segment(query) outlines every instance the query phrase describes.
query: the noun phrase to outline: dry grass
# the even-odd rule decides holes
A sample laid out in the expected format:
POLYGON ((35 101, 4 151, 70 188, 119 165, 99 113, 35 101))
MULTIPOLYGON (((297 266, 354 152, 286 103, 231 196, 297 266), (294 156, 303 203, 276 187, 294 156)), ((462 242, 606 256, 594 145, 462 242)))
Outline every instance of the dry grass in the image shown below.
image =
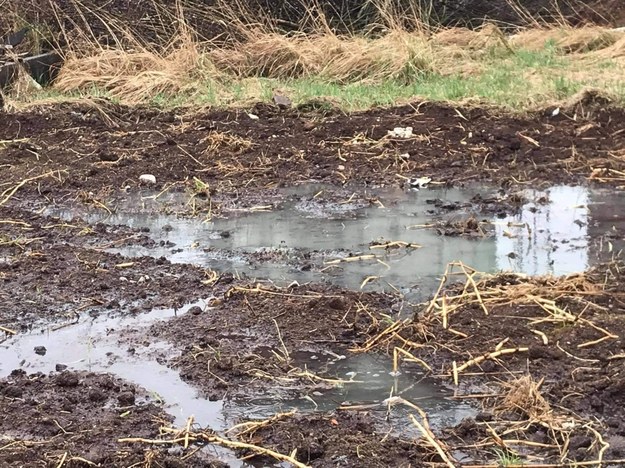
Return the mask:
POLYGON ((101 48, 95 55, 82 56, 70 51, 65 60, 65 64, 55 82, 55 88, 61 92, 80 91, 87 91, 93 87, 108 91, 111 96, 132 104, 143 102, 159 94, 192 94, 197 91, 197 84, 207 79, 215 79, 217 73, 201 52, 199 45, 189 33, 185 33, 161 53, 144 48, 139 50, 130 50, 101 48))
POLYGON ((497 412, 519 412, 531 420, 548 423, 553 420, 551 407, 541 393, 540 389, 542 382, 538 382, 529 374, 503 384, 507 390, 496 409, 497 412))
MULTIPOLYGON (((500 103, 522 99, 522 107, 531 107, 544 100, 555 101, 569 96, 587 86, 611 90, 619 96, 625 49, 624 33, 593 27, 575 29, 564 26, 546 28, 543 24, 509 37, 495 26, 487 24, 478 30, 455 28, 437 30, 421 22, 418 11, 405 16, 380 8, 378 24, 372 25, 370 31, 340 34, 330 27, 319 10, 311 10, 299 31, 286 33, 270 18, 259 18, 241 4, 219 1, 212 13, 232 30, 231 35, 220 38, 220 44, 200 41, 185 21, 185 12, 178 4, 164 12, 160 21, 176 25, 178 33, 164 50, 151 47, 116 19, 101 18, 114 38, 111 46, 103 46, 83 24, 79 13, 66 40, 80 45, 66 51, 66 62, 55 84, 55 90, 63 95, 103 95, 127 104, 162 102, 177 105, 189 103, 245 104, 272 96, 267 79, 277 81, 274 86, 309 99, 331 95, 340 102, 367 100, 357 96, 342 96, 345 86, 378 87, 381 99, 402 102, 417 94, 427 99, 464 99, 476 97, 500 103), (298 90, 296 80, 334 85, 336 89, 298 90), (523 58, 532 51, 545 52, 545 44, 553 46, 554 58, 523 58), (617 66, 605 67, 606 61, 613 61, 617 66), (566 64, 552 64, 564 57, 566 64), (531 84, 531 93, 527 93, 527 82, 531 84), (518 79, 509 78, 513 70, 518 79)), ((510 102, 510 107, 519 107, 519 102, 510 102)), ((72 0, 80 12, 79 0, 72 0)))
POLYGON ((543 50, 545 46, 550 44, 562 53, 566 54, 590 52, 608 48, 616 43, 625 37, 625 31, 613 30, 601 27, 587 26, 588 27, 574 28, 565 27, 555 28, 527 29, 514 36, 510 39, 510 44, 515 47, 530 50, 543 50))

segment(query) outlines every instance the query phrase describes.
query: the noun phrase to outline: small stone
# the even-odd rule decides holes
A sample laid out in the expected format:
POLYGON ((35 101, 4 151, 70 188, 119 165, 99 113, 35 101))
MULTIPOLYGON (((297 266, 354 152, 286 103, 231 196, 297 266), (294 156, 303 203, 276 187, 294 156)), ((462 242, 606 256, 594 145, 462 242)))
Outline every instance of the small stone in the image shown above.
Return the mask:
POLYGON ((189 313, 196 316, 201 314, 202 313, 202 309, 198 306, 194 306, 189 309, 189 313))
POLYGON ((143 184, 148 185, 152 185, 156 184, 156 178, 154 175, 150 174, 141 174, 139 178, 140 183, 143 184))
POLYGON ((337 167, 338 171, 343 171, 345 170, 345 166, 344 165, 340 165, 337 167))
POLYGON ((67 365, 58 363, 55 365, 55 369, 57 372, 61 372, 67 369, 68 367, 67 365))
POLYGON ((273 97, 273 101, 275 105, 276 105, 281 109, 286 109, 290 108, 292 104, 291 100, 287 97, 282 95, 274 95, 273 97))
POLYGON ((47 352, 47 350, 45 346, 37 346, 34 348, 34 352, 39 355, 44 356, 47 352))

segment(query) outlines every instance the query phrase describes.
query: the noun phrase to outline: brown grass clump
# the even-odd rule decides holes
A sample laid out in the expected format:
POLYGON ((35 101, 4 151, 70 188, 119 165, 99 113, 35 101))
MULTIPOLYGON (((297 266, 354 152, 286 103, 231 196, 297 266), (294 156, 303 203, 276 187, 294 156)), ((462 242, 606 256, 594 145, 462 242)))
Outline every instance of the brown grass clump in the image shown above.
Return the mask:
POLYGON ((198 44, 189 33, 182 35, 161 53, 145 48, 130 50, 118 48, 100 48, 97 53, 84 55, 72 51, 67 56, 53 87, 62 92, 83 91, 95 88, 108 91, 111 96, 130 104, 139 103, 162 93, 173 94, 193 94, 197 89, 197 85, 207 76, 216 77, 217 71, 201 52, 198 44))
POLYGON ((411 29, 391 15, 383 15, 384 23, 372 28, 372 33, 352 34, 339 34, 330 26, 319 8, 312 8, 308 13, 308 20, 294 33, 283 33, 271 18, 257 18, 241 3, 235 0, 233 5, 218 0, 215 12, 235 31, 230 38, 228 47, 211 50, 208 55, 218 68, 240 77, 292 78, 297 77, 319 77, 329 81, 340 83, 365 80, 375 82, 391 79, 403 78, 435 69, 437 59, 426 29, 415 20, 411 29))
POLYGON ((246 39, 227 49, 216 49, 209 52, 209 56, 218 68, 241 77, 259 76, 273 78, 320 77, 333 82, 350 82, 364 80, 376 82, 385 80, 402 78, 435 69, 435 53, 427 37, 419 33, 412 33, 398 29, 392 30, 376 39, 363 36, 340 36, 328 31, 321 33, 287 35, 260 29, 248 30, 246 39))
POLYGON ((625 32, 622 32, 622 36, 615 42, 611 46, 597 52, 597 56, 601 58, 610 59, 619 59, 625 58, 625 32))
POLYGON ((541 382, 535 381, 531 375, 526 375, 507 383, 503 385, 508 389, 500 404, 497 406, 496 411, 501 412, 520 412, 531 420, 545 422, 550 422, 552 419, 552 410, 549 404, 543 396, 540 391, 541 382))
POLYGON ((234 154, 239 154, 252 147, 253 144, 251 140, 239 136, 224 132, 215 131, 211 131, 208 135, 200 141, 201 144, 206 145, 205 154, 211 153, 218 150, 226 150, 234 154))
POLYGON ((542 50, 547 45, 551 43, 562 53, 568 54, 577 53, 590 52, 604 49, 614 44, 625 36, 625 32, 592 26, 577 28, 567 28, 567 27, 544 29, 527 29, 512 37, 510 41, 513 46, 529 50, 542 50))

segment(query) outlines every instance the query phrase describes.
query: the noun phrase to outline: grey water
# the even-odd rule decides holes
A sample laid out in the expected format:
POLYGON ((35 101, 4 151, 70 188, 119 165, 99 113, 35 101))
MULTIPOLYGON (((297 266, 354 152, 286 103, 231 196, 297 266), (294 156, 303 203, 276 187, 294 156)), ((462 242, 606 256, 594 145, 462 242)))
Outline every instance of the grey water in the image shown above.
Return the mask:
POLYGON ((152 248, 132 246, 109 250, 131 257, 148 255, 156 257, 163 256, 176 263, 191 263, 223 272, 244 273, 251 277, 267 279, 282 285, 293 282, 326 281, 350 289, 358 289, 368 277, 364 290, 401 290, 425 301, 448 262, 459 260, 481 272, 511 271, 533 275, 563 275, 586 270, 610 248, 617 248, 602 240, 614 225, 621 226, 624 222, 612 215, 615 207, 623 206, 623 196, 613 192, 593 190, 578 186, 556 186, 544 191, 526 190, 524 194, 528 201, 517 214, 501 218, 473 213, 470 208, 453 216, 473 215, 488 222, 483 228, 492 235, 471 238, 439 235, 435 229, 426 227, 434 221, 446 220, 444 215, 431 215, 432 198, 448 202, 467 202, 478 193, 485 194, 485 189, 427 189, 416 192, 396 190, 377 191, 376 195, 382 202, 382 206, 340 205, 316 205, 312 197, 320 188, 314 185, 298 188, 299 200, 286 202, 273 211, 252 213, 205 221, 158 213, 158 204, 148 196, 128 199, 113 215, 98 210, 77 214, 75 210, 49 209, 48 213, 68 220, 79 214, 88 221, 122 225, 149 230, 148 235, 163 245, 152 248), (375 242, 403 241, 422 246, 416 249, 370 250, 370 243, 375 242), (350 255, 373 255, 377 258, 331 264, 332 260, 343 258, 350 255), (321 264, 316 268, 300 268, 306 257, 321 264), (254 256, 262 253, 276 256, 273 261, 256 261, 254 256))

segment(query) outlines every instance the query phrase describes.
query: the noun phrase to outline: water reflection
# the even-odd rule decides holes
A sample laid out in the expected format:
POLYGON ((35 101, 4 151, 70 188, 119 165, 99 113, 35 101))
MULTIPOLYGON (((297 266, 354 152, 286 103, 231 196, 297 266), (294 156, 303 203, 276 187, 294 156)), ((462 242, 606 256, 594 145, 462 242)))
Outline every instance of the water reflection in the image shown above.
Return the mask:
MULTIPOLYGON (((478 270, 488 272, 511 270, 532 275, 550 274, 561 275, 585 270, 594 262, 590 253, 595 233, 610 229, 613 220, 605 215, 594 221, 591 213, 620 202, 622 195, 601 191, 592 192, 586 187, 557 186, 545 191, 529 190, 524 193, 528 201, 519 214, 502 219, 492 216, 494 236, 481 238, 445 237, 430 229, 406 230, 407 225, 424 225, 442 217, 432 216, 430 200, 437 199, 447 202, 469 202, 475 194, 493 195, 484 189, 434 189, 415 192, 389 191, 376 193, 385 207, 327 209, 327 218, 319 219, 319 206, 312 215, 309 205, 297 201, 287 202, 278 210, 237 216, 205 222, 195 219, 179 219, 171 215, 155 214, 154 206, 144 211, 141 200, 131 199, 112 216, 100 213, 79 213, 89 220, 149 229, 149 235, 165 245, 155 248, 127 247, 117 251, 128 256, 164 256, 175 262, 196 264, 221 271, 240 272, 281 283, 325 280, 347 288, 358 289, 365 278, 376 277, 366 285, 368 290, 398 288, 426 299, 448 262, 460 260, 478 270), (332 266, 322 272, 299 268, 305 255, 318 263, 347 254, 373 253, 368 249, 371 242, 380 239, 391 241, 401 240, 421 245, 420 250, 374 251, 381 258, 332 266), (250 261, 250 253, 272 250, 271 261, 250 261)), ((300 197, 310 197, 320 189, 317 185, 298 188, 300 197)), ((54 214, 71 219, 75 212, 50 210, 54 214)))
POLYGON ((520 215, 507 217, 496 225, 496 245, 497 265, 499 269, 517 271, 532 275, 551 273, 555 275, 563 275, 586 270, 589 265, 589 237, 588 233, 589 213, 589 189, 582 187, 558 186, 543 192, 532 190, 526 192, 528 199, 533 200, 524 206, 520 215))

